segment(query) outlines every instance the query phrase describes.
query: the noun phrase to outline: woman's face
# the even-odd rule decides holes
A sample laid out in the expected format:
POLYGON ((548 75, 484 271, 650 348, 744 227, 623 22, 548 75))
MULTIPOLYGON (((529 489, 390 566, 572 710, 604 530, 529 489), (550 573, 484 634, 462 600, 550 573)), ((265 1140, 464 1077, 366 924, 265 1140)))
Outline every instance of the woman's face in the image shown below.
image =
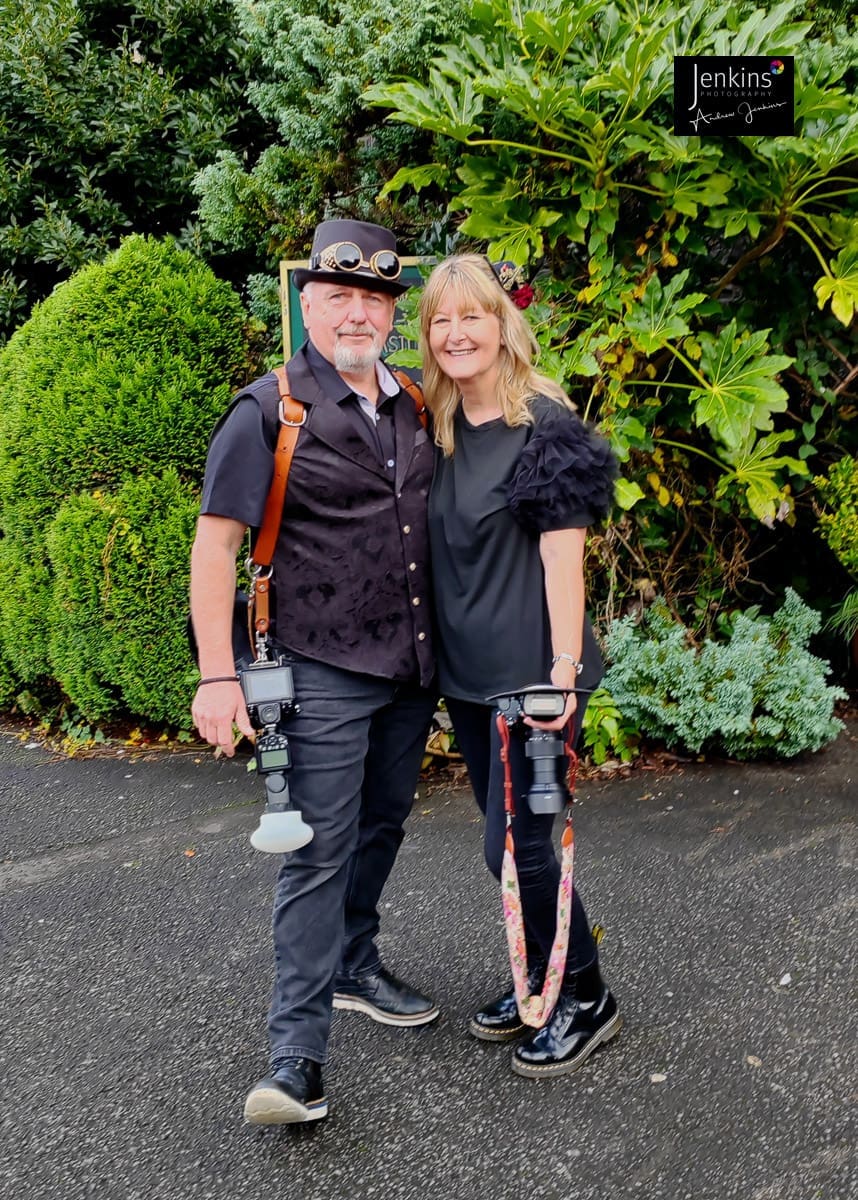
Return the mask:
POLYGON ((486 377, 490 377, 497 371, 501 345, 500 321, 497 315, 484 309, 478 302, 471 302, 460 308, 460 301, 450 298, 441 305, 429 322, 429 346, 442 371, 450 378, 460 384, 472 384, 486 377))

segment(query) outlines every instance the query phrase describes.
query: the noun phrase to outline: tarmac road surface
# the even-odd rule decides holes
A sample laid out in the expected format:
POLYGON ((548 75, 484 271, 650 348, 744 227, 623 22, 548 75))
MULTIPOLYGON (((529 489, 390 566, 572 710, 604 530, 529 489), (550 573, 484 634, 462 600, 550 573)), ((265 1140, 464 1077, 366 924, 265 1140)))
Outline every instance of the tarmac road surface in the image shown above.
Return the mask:
POLYGON ((624 1032, 571 1077, 535 1082, 511 1074, 508 1048, 476 1042, 464 1031, 469 1012, 507 986, 498 892, 482 863, 477 812, 467 791, 421 791, 385 902, 381 948, 388 967, 434 996, 443 1009, 439 1022, 420 1029, 390 1029, 354 1013, 336 1013, 326 1083, 332 1115, 312 1126, 259 1129, 242 1124, 244 1094, 266 1068, 265 1019, 271 974, 268 922, 277 861, 250 848, 261 788, 239 763, 192 755, 64 760, 0 734, 0 1069, 2 1080, 0 1195, 11 1200, 205 1200, 633 1200, 856 1200, 856 1143, 855 809, 858 744, 855 727, 824 754, 787 766, 690 765, 664 776, 639 771, 627 780, 582 785, 576 815, 577 879, 590 916, 608 927, 601 960, 625 1018, 624 1032))

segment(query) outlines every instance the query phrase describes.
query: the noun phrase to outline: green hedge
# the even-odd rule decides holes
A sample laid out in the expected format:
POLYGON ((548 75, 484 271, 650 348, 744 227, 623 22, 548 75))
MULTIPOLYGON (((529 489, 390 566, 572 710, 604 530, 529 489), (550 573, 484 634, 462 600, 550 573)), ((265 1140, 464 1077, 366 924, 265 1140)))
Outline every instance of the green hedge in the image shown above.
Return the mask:
POLYGON ((170 243, 132 236, 102 264, 87 267, 53 292, 0 353, 0 703, 10 704, 22 689, 47 698, 60 687, 88 720, 120 713, 175 723, 187 721, 187 675, 191 664, 184 643, 189 545, 209 434, 231 393, 249 369, 246 317, 236 293, 196 259, 170 243))
POLYGON ((47 547, 54 580, 50 618, 49 654, 56 679, 76 708, 93 721, 125 712, 140 714, 153 721, 174 725, 187 724, 190 668, 185 633, 187 609, 187 560, 198 508, 197 492, 179 479, 176 470, 168 469, 160 476, 145 476, 125 482, 116 494, 92 493, 73 496, 61 506, 48 532, 47 547))

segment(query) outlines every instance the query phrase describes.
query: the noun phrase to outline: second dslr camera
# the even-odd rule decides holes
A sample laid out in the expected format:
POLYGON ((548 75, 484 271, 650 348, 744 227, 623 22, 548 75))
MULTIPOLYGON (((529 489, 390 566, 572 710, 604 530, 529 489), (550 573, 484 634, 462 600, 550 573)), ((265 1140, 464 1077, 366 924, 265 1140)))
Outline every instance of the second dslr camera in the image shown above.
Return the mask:
POLYGON ((523 688, 515 692, 499 694, 488 698, 495 706, 510 727, 526 734, 525 752, 532 765, 533 779, 525 799, 534 814, 554 814, 562 812, 571 801, 566 782, 566 745, 561 731, 541 730, 524 724, 525 717, 541 721, 553 721, 563 715, 570 690, 544 684, 523 688))

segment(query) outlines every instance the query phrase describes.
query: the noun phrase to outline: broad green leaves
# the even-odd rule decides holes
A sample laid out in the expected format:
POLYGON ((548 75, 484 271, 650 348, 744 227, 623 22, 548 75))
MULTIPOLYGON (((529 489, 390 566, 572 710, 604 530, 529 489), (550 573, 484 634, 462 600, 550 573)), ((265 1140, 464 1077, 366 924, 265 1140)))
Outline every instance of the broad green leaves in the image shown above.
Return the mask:
MULTIPOLYGON (((692 1, 678 9, 670 0, 571 5, 565 0, 475 0, 470 33, 435 57, 430 78, 377 85, 369 96, 397 122, 412 120, 459 143, 463 155, 452 165, 448 211, 465 250, 473 247, 526 264, 553 317, 539 315, 537 330, 546 366, 580 398, 585 416, 598 419, 625 467, 616 497, 632 573, 687 570, 684 586, 695 590, 701 572, 717 592, 743 575, 721 560, 720 538, 749 514, 771 526, 811 507, 806 466, 829 442, 854 444, 853 352, 844 333, 858 309, 858 100, 846 85, 857 41, 840 26, 824 41, 804 19, 800 0, 761 5, 753 0, 692 1), (796 58, 796 135, 782 138, 678 137, 671 132, 672 55, 757 54, 761 46, 796 58), (684 568, 671 547, 677 535, 696 545, 684 568)), ((389 188, 417 189, 423 177, 400 172, 389 188)))
POLYGON ((831 274, 824 275, 813 285, 820 310, 830 300, 832 312, 843 325, 849 326, 858 309, 858 249, 846 247, 831 264, 831 274))
POLYGON ((443 185, 450 176, 450 167, 443 163, 431 163, 417 167, 402 167, 396 173, 385 185, 379 194, 379 199, 383 199, 391 193, 396 192, 409 185, 417 192, 431 185, 443 185))
POLYGON ((643 298, 632 309, 626 318, 626 325, 634 334, 636 343, 647 355, 683 337, 691 331, 685 315, 704 299, 706 294, 697 292, 686 295, 679 295, 687 280, 689 272, 683 271, 673 277, 664 288, 658 276, 654 274, 647 283, 643 298))
POLYGON ((615 488, 615 501, 620 508, 627 511, 633 507, 636 503, 644 498, 645 493, 637 482, 622 478, 617 481, 615 488))
POLYGON ((705 169, 689 168, 684 170, 680 167, 669 177, 660 172, 651 172, 648 177, 649 181, 663 197, 667 207, 690 217, 697 217, 701 207, 713 207, 727 203, 727 194, 733 182, 729 175, 721 173, 704 174, 705 169))
POLYGON ((731 451, 746 444, 754 431, 767 431, 773 428, 772 417, 774 413, 786 411, 788 395, 775 378, 776 373, 785 369, 793 360, 787 356, 766 355, 768 329, 738 337, 734 320, 717 336, 706 333, 698 335, 702 353, 700 362, 701 386, 690 392, 690 399, 695 405, 694 419, 698 425, 707 424, 715 438, 731 451))
POLYGON ((490 242, 489 253, 494 257, 500 259, 508 258, 517 262, 526 262, 531 255, 540 253, 543 233, 560 218, 560 213, 545 209, 530 212, 526 204, 522 203, 511 209, 506 206, 498 206, 493 209, 485 206, 478 212, 473 212, 461 225, 462 233, 490 242))
POLYGON ((428 84, 421 84, 414 81, 370 87, 364 94, 364 101, 369 104, 395 105, 390 118, 464 142, 473 134, 481 131, 481 123, 476 119, 482 116, 484 99, 476 90, 472 79, 466 77, 459 88, 438 69, 432 69, 428 84))
POLYGON ((732 485, 743 489, 749 509, 758 518, 771 527, 775 519, 784 519, 789 513, 792 505, 783 485, 778 481, 778 473, 785 469, 796 476, 807 476, 809 472, 804 462, 792 456, 777 454, 778 449, 785 443, 793 440, 793 433, 786 432, 778 434, 770 434, 755 442, 752 436, 747 439, 745 445, 725 456, 732 466, 719 480, 717 495, 724 495, 732 485))

